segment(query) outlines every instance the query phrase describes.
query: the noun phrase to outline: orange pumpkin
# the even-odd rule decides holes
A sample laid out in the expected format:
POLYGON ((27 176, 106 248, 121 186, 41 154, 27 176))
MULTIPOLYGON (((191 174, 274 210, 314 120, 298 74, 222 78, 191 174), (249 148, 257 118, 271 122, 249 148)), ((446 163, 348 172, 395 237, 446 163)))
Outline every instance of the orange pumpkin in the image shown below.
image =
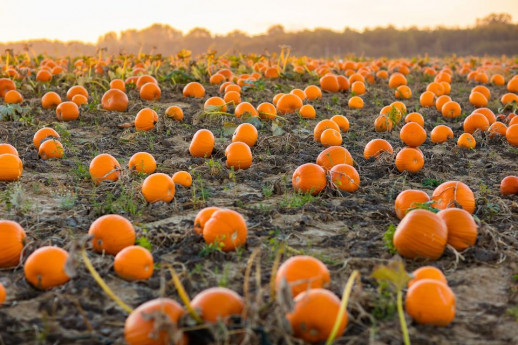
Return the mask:
POLYGON ((16 222, 8 220, 0 220, 0 268, 9 268, 17 266, 19 264, 26 237, 26 234, 23 228, 16 222))
POLYGON ((475 196, 469 187, 465 184, 459 181, 449 181, 443 183, 436 188, 433 193, 432 198, 434 202, 432 206, 439 209, 444 209, 452 207, 460 207, 472 214, 475 210, 475 196))
POLYGON ((134 228, 131 222, 122 216, 113 214, 109 214, 100 217, 91 224, 88 234, 92 237, 92 246, 94 250, 100 253, 106 252, 104 253, 111 255, 115 255, 125 248, 134 244, 135 242, 136 236, 134 228))
POLYGON ((23 172, 23 164, 21 160, 18 156, 13 154, 6 153, 4 154, 0 154, 0 181, 14 181, 18 180, 21 176, 23 172))
POLYGON ((258 136, 258 132, 254 125, 247 123, 243 123, 238 126, 233 133, 232 142, 242 142, 246 143, 250 147, 254 146, 257 141, 258 136))
POLYGON ((206 222, 209 220, 213 213, 221 209, 218 207, 207 207, 198 212, 197 216, 195 217, 194 224, 194 230, 196 234, 201 235, 203 234, 203 230, 206 222))
POLYGON ((383 153, 393 154, 393 149, 390 143, 387 141, 383 139, 374 139, 368 142, 364 149, 364 158, 369 160, 372 156, 376 158, 378 157, 383 153))
POLYGON ((128 281, 147 280, 153 275, 154 263, 151 253, 146 249, 140 246, 132 246, 134 245, 126 247, 119 252, 118 252, 114 259, 114 272, 121 278, 128 281))
POLYGON ((403 219, 409 210, 419 205, 420 204, 425 203, 430 201, 430 197, 424 191, 408 189, 399 193, 395 200, 395 210, 396 214, 399 219, 403 219))
POLYGON ((405 216, 396 229, 393 240, 394 245, 399 254, 404 257, 411 259, 426 259, 437 260, 443 254, 447 241, 448 233, 447 228, 443 220, 434 213, 423 209, 416 209, 405 216))
POLYGON ((508 176, 503 179, 502 180, 500 186, 500 191, 502 195, 507 195, 518 194, 518 176, 508 176))
POLYGON ((200 129, 194 135, 188 150, 193 157, 203 157, 205 158, 210 157, 214 148, 215 140, 214 136, 212 132, 206 129, 200 129))
POLYGON ((93 159, 90 164, 89 169, 90 174, 93 181, 97 184, 103 181, 109 180, 110 181, 116 181, 120 176, 121 166, 115 158, 109 154, 100 154, 93 159))
POLYGON ((407 171, 411 173, 417 173, 423 168, 424 164, 424 157, 422 153, 419 149, 410 147, 406 147, 401 149, 396 156, 395 163, 396 167, 400 172, 407 171))
POLYGON ((224 287, 214 287, 202 291, 193 298, 191 302, 191 306, 200 312, 202 319, 207 322, 215 323, 219 321, 227 321, 230 316, 242 314, 245 307, 244 299, 234 291, 224 287))
POLYGON ((344 164, 353 165, 354 163, 353 159, 351 155, 347 149, 342 146, 332 146, 327 148, 320 153, 317 158, 316 163, 322 167, 327 171, 331 169, 334 166, 338 164, 344 164))
POLYGON ((349 192, 355 192, 359 188, 360 184, 360 177, 356 169, 350 165, 346 164, 337 164, 330 169, 330 180, 332 184, 342 191, 349 192))
POLYGON ((319 194, 325 187, 327 183, 325 170, 320 166, 316 164, 312 163, 307 163, 298 167, 294 172, 292 178, 292 185, 295 191, 305 193, 309 193, 313 195, 319 194))
POLYGON ((477 238, 477 226, 471 214, 465 210, 456 208, 448 208, 436 213, 443 220, 447 227, 448 231, 448 238, 447 242, 457 250, 462 251, 469 247, 474 246, 477 238))
POLYGON ((443 283, 447 285, 447 280, 442 271, 435 267, 431 266, 424 266, 411 273, 412 279, 408 283, 408 289, 417 282, 424 279, 433 279, 443 283))
POLYGON ((421 145, 425 142, 427 136, 425 130, 422 126, 415 122, 409 122, 402 127, 400 131, 400 138, 407 146, 412 147, 417 147, 421 145))
MULTIPOLYGON (((318 288, 319 289, 311 289, 306 292, 300 294, 294 299, 295 305, 293 310, 285 316, 290 323, 294 336, 310 343, 324 342, 329 338, 340 309, 340 299, 330 291, 318 288)), ((346 312, 339 326, 336 335, 338 338, 342 335, 348 322, 348 317, 346 312)))
POLYGON ((327 129, 333 129, 337 131, 338 132, 340 132, 340 128, 337 123, 329 119, 325 119, 317 123, 314 129, 314 139, 316 142, 320 142, 320 139, 323 132, 327 129))
POLYGON ((3 154, 12 154, 19 157, 19 154, 15 147, 9 144, 5 143, 0 143, 0 155, 3 154))
POLYGON ((455 311, 456 301, 455 296, 451 289, 444 283, 433 279, 423 279, 418 281, 408 289, 405 300, 405 308, 407 313, 416 321, 421 324, 429 324, 437 326, 445 326, 451 323, 455 316, 455 311))
POLYGON ((213 213, 209 219, 205 224, 203 228, 203 236, 206 243, 211 244, 224 251, 232 251, 246 243, 247 235, 247 227, 246 222, 242 216, 238 212, 228 209, 220 209, 213 213))
MULTIPOLYGON (((175 327, 179 320, 185 313, 184 308, 174 300, 167 298, 159 298, 147 302, 141 305, 132 312, 127 318, 125 322, 124 333, 124 337, 127 344, 132 345, 164 345, 171 344, 171 339, 175 337, 174 333, 175 327), (167 327, 167 325, 173 325, 173 327, 167 327)), ((185 336, 175 345, 183 345, 187 344, 187 339, 185 336)))
POLYGON ((233 168, 236 170, 242 169, 245 170, 251 166, 253 157, 250 148, 246 143, 238 141, 239 142, 234 142, 227 146, 225 150, 226 162, 226 166, 229 168, 233 168))
POLYGON ((24 271, 27 281, 36 288, 43 290, 47 290, 64 284, 70 280, 70 278, 65 271, 65 266, 68 259, 68 252, 60 248, 56 247, 46 246, 47 247, 42 247, 33 252, 27 259, 24 265, 24 271))
POLYGON ((290 258, 280 265, 275 278, 275 284, 277 291, 280 289, 282 280, 286 280, 290 288, 293 297, 295 297, 301 293, 310 289, 321 288, 326 287, 330 282, 330 273, 324 263, 314 257, 305 255, 297 255, 290 258))
POLYGON ((42 128, 36 132, 33 138, 33 143, 36 149, 40 149, 39 148, 42 142, 43 141, 48 138, 51 137, 58 139, 60 138, 60 136, 54 129, 50 128, 42 128))
POLYGON ((141 188, 142 193, 147 202, 152 203, 161 201, 166 202, 170 202, 173 200, 175 193, 175 185, 173 179, 169 175, 162 173, 155 173, 148 176, 144 181, 141 188))

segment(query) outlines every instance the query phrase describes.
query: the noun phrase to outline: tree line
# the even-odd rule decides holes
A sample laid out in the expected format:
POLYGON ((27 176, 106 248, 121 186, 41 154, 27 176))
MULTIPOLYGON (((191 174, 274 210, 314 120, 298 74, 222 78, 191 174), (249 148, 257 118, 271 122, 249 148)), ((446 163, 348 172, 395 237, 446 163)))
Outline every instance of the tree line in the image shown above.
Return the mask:
POLYGON ((214 35, 205 28, 194 28, 186 34, 168 25, 156 24, 141 30, 130 29, 118 33, 110 32, 100 37, 95 45, 76 41, 67 42, 44 40, 33 40, 25 42, 0 43, 2 53, 5 49, 13 49, 15 53, 23 53, 46 54, 50 56, 63 56, 94 55, 101 48, 112 54, 133 54, 140 53, 170 55, 175 54, 182 49, 190 50, 194 54, 215 51, 219 54, 246 53, 255 53, 262 54, 277 51, 281 45, 290 46, 292 54, 316 57, 329 57, 350 55, 372 57, 385 56, 393 58, 428 54, 432 56, 442 56, 454 54, 461 56, 476 55, 518 55, 518 24, 512 22, 510 14, 490 14, 477 21, 473 27, 465 28, 439 27, 432 29, 422 29, 415 27, 404 29, 397 29, 393 26, 372 28, 361 31, 346 28, 341 32, 323 28, 290 32, 286 31, 282 25, 276 25, 269 28, 266 33, 252 36, 237 29, 225 35, 214 35))

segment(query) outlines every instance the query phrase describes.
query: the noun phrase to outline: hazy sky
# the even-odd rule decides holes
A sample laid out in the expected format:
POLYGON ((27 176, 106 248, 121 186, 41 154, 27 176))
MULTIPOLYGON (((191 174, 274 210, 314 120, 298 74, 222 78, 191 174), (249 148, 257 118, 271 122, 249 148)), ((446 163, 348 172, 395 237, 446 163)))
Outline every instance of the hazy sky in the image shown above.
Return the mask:
POLYGON ((197 26, 206 28, 215 33, 225 33, 237 29, 254 34, 265 32, 272 24, 282 24, 288 30, 321 27, 342 30, 347 26, 356 29, 361 29, 392 24, 398 27, 407 27, 415 25, 419 27, 433 27, 439 25, 463 27, 473 25, 476 19, 493 12, 506 12, 512 15, 514 22, 518 21, 518 0, 399 0, 395 1, 383 0, 262 0, 258 1, 240 0, 161 0, 96 0, 73 2, 68 0, 28 1, 14 1, 2 0, 0 6, 0 42, 39 38, 96 42, 99 36, 110 31, 119 31, 130 28, 140 29, 155 23, 168 24, 185 32, 197 26))

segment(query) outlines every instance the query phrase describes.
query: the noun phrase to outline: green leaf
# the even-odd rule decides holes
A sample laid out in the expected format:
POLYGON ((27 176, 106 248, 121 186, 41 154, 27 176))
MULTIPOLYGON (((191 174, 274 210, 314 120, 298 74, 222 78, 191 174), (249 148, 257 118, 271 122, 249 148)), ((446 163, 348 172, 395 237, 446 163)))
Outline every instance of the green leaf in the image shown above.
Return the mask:
POLYGON ((136 243, 137 245, 142 247, 150 251, 152 251, 152 245, 148 238, 143 236, 137 238, 136 243))

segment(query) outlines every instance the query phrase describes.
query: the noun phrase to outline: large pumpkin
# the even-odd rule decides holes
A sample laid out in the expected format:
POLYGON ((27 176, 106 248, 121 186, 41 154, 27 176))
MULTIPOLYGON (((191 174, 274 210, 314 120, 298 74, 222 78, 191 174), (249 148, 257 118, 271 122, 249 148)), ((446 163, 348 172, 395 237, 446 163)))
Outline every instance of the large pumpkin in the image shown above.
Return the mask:
POLYGON ((437 260, 443 253, 447 242, 448 234, 446 225, 441 218, 434 213, 430 211, 422 209, 417 209, 407 214, 399 224, 394 235, 393 242, 396 249, 401 256, 411 259, 426 259, 437 260))

